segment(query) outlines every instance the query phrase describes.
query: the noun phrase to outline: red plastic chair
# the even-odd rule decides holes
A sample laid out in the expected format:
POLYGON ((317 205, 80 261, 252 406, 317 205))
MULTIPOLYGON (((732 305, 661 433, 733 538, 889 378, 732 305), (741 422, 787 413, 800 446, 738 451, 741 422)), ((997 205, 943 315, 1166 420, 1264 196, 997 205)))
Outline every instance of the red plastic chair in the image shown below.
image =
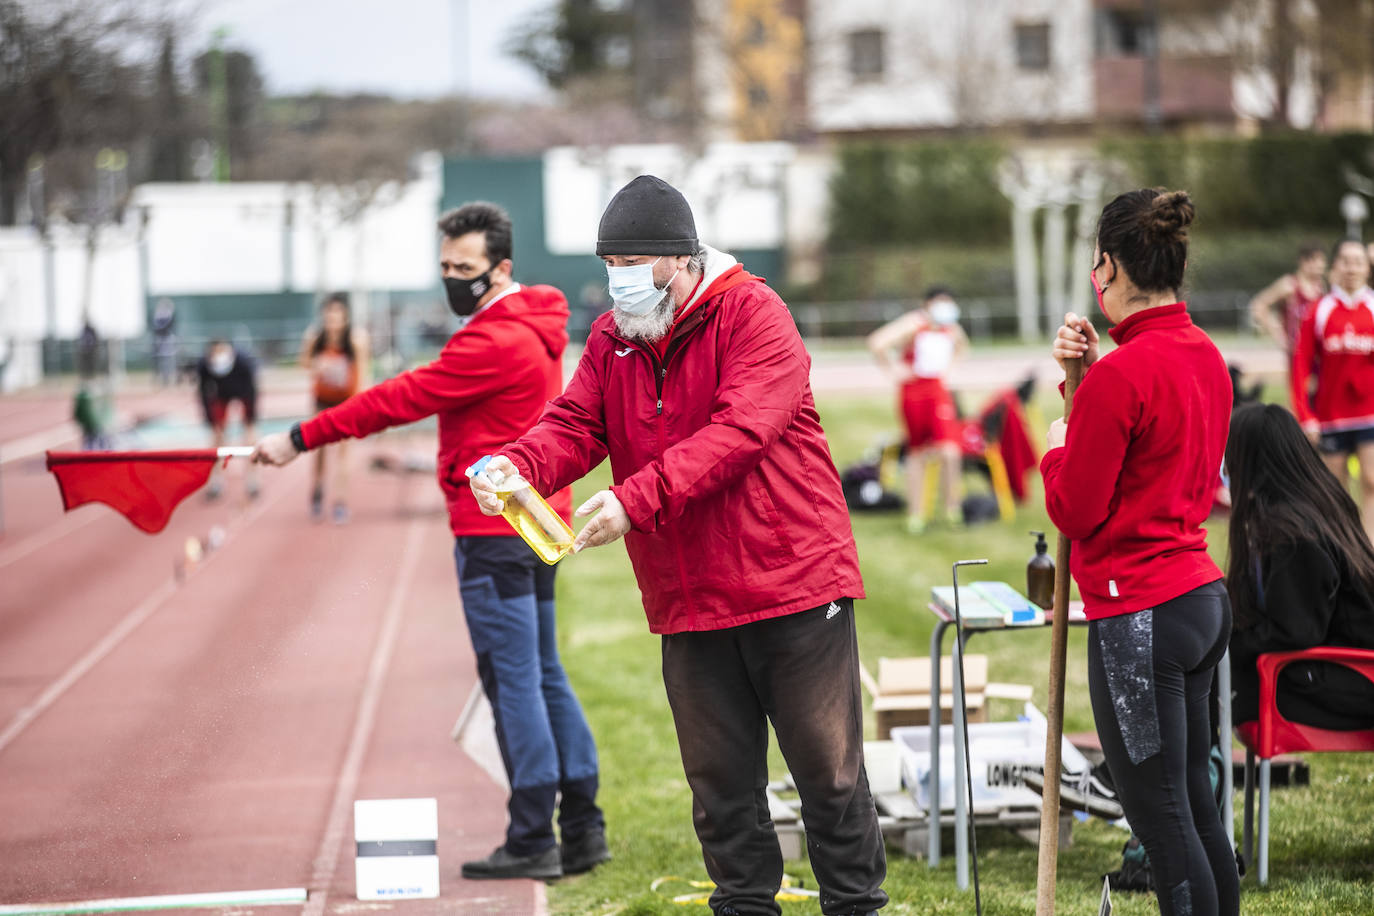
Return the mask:
POLYGON ((1258 721, 1239 724, 1235 729, 1246 750, 1244 842, 1244 857, 1247 862, 1253 862, 1253 818, 1256 757, 1260 758, 1259 777, 1260 788, 1258 882, 1262 886, 1268 883, 1268 838, 1271 759, 1279 754, 1295 752, 1374 752, 1374 729, 1351 731, 1333 731, 1293 722, 1282 717, 1277 709, 1276 694, 1279 672, 1291 663, 1317 661, 1341 664, 1355 670, 1374 683, 1374 650, 1339 647, 1316 647, 1308 650, 1267 653, 1258 656, 1257 664, 1259 679, 1258 721))

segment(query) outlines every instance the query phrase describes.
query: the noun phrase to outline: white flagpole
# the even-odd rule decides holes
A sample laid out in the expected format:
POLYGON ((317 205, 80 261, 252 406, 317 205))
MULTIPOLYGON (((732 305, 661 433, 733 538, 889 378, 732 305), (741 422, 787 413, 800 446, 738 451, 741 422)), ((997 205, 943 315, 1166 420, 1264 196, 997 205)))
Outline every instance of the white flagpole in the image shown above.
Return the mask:
POLYGON ((221 447, 217 449, 217 457, 222 458, 237 457, 244 458, 251 457, 255 450, 254 446, 240 446, 236 447, 221 447))

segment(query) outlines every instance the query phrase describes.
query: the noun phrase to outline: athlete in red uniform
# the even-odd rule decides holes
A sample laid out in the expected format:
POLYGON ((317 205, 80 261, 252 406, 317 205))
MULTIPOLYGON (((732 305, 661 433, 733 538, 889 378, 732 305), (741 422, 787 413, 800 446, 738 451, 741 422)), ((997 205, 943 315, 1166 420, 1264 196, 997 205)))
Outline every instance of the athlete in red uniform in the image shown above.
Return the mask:
POLYGON ((1301 325, 1295 353, 1292 380, 1293 409, 1305 432, 1321 449, 1331 470, 1345 481, 1349 457, 1353 453, 1359 458, 1362 495, 1362 516, 1365 529, 1374 533, 1374 292, 1369 287, 1370 261, 1364 244, 1356 239, 1339 242, 1332 255, 1332 289, 1311 311, 1301 325), (1315 391, 1309 396, 1312 375, 1316 378, 1315 391))
MULTIPOLYGON (((321 303, 319 324, 311 326, 304 334, 299 360, 300 365, 311 373, 314 408, 317 413, 342 403, 358 391, 363 384, 370 358, 368 332, 352 325, 348 294, 341 292, 331 294, 321 303)), ((332 452, 335 463, 332 515, 335 524, 343 524, 350 518, 347 506, 347 439, 315 450, 315 459, 312 466, 311 515, 316 522, 323 518, 326 455, 332 452)))
POLYGON ((899 412, 907 428, 906 470, 908 494, 908 531, 919 534, 925 527, 924 481, 929 460, 939 459, 943 475, 943 499, 946 519, 953 524, 961 523, 959 425, 954 402, 944 380, 953 361, 965 352, 969 343, 958 323, 959 310, 949 289, 937 286, 927 290, 922 307, 899 317, 875 330, 866 341, 877 362, 900 384, 899 412), (894 362, 893 353, 902 354, 894 362))
POLYGON ((1301 323, 1311 309, 1326 292, 1327 257, 1322 247, 1313 242, 1299 247, 1297 271, 1281 276, 1253 298, 1249 306, 1254 323, 1268 333, 1292 360, 1301 323))

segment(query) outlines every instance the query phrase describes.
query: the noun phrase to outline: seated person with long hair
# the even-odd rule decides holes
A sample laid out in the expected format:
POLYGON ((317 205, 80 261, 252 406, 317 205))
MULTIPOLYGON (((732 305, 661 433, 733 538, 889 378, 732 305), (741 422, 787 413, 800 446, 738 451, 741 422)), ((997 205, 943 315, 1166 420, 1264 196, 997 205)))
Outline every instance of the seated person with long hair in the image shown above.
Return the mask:
MULTIPOLYGON (((1258 675, 1255 660, 1260 653, 1306 649, 1317 646, 1343 646, 1374 649, 1374 552, 1352 497, 1325 465, 1292 414, 1276 404, 1241 407, 1233 416, 1225 455, 1231 490, 1230 557, 1227 585, 1233 608, 1234 630, 1230 641, 1234 722, 1254 721, 1258 716, 1258 675)), ((1280 673, 1277 701, 1280 714, 1293 721, 1327 729, 1348 730, 1374 727, 1374 685, 1355 671, 1333 663, 1309 662, 1290 665, 1280 673)))

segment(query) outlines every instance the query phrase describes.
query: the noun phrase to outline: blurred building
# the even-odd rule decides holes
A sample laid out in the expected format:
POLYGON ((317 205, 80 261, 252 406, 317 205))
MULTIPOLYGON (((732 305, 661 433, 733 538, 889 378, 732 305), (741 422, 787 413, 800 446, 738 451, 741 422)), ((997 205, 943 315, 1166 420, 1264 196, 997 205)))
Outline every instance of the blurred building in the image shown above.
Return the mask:
POLYGON ((34 226, 0 227, 0 338, 8 355, 2 384, 14 388, 35 383, 42 373, 71 370, 70 343, 88 318, 103 339, 120 342, 110 362, 143 363, 148 356, 148 318, 159 298, 176 304, 178 336, 190 346, 218 335, 252 347, 268 358, 293 355, 324 291, 341 289, 353 292, 355 319, 366 323, 370 304, 379 312, 412 303, 436 307, 442 300, 437 268, 436 218, 442 191, 442 158, 431 152, 417 158, 417 174, 408 182, 391 182, 371 190, 367 201, 358 199, 359 189, 297 182, 151 183, 135 187, 120 219, 95 227, 53 220, 41 234, 34 226))
POLYGON ((896 3, 885 0, 811 0, 808 13, 811 57, 808 97, 811 125, 824 134, 890 134, 1013 124, 1083 124, 1093 119, 1092 0, 1024 0, 1014 3, 991 0, 931 0, 919 3, 896 3))
POLYGON ((795 139, 806 132, 806 0, 625 0, 631 23, 630 64, 636 110, 648 119, 677 128, 677 133, 697 142, 795 139))
MULTIPOLYGON (((1207 126, 1223 130, 1245 130, 1262 121, 1333 130, 1374 127, 1374 64, 1367 53, 1341 54, 1321 11, 1313 3, 1290 5, 1306 31, 1289 35, 1274 18, 1274 5, 1238 0, 932 0, 916 3, 871 0, 810 0, 805 19, 811 43, 807 94, 812 128, 828 135, 905 134, 975 128, 1017 129, 1034 133, 1074 134, 1098 125, 1179 128, 1207 126), (1275 49, 1286 50, 1293 74, 1275 81, 1270 60, 1275 49)), ((1357 3, 1350 6, 1352 28, 1365 16, 1357 3)))
POLYGON ((706 120, 715 138, 745 141, 796 140, 808 133, 805 97, 807 64, 805 0, 697 0, 696 73, 706 120))
POLYGON ((567 295, 573 311, 569 330, 574 340, 583 340, 592 318, 608 307, 605 266, 594 254, 599 217, 615 192, 638 174, 655 174, 682 190, 691 205, 702 242, 733 254, 753 273, 781 282, 784 269, 808 263, 800 252, 819 245, 825 230, 826 180, 831 162, 790 144, 718 142, 699 146, 668 144, 631 144, 596 148, 558 147, 532 157, 467 157, 446 160, 442 206, 448 208, 476 198, 497 202, 509 212, 514 223, 513 256, 516 277, 524 282, 553 284, 567 295))

